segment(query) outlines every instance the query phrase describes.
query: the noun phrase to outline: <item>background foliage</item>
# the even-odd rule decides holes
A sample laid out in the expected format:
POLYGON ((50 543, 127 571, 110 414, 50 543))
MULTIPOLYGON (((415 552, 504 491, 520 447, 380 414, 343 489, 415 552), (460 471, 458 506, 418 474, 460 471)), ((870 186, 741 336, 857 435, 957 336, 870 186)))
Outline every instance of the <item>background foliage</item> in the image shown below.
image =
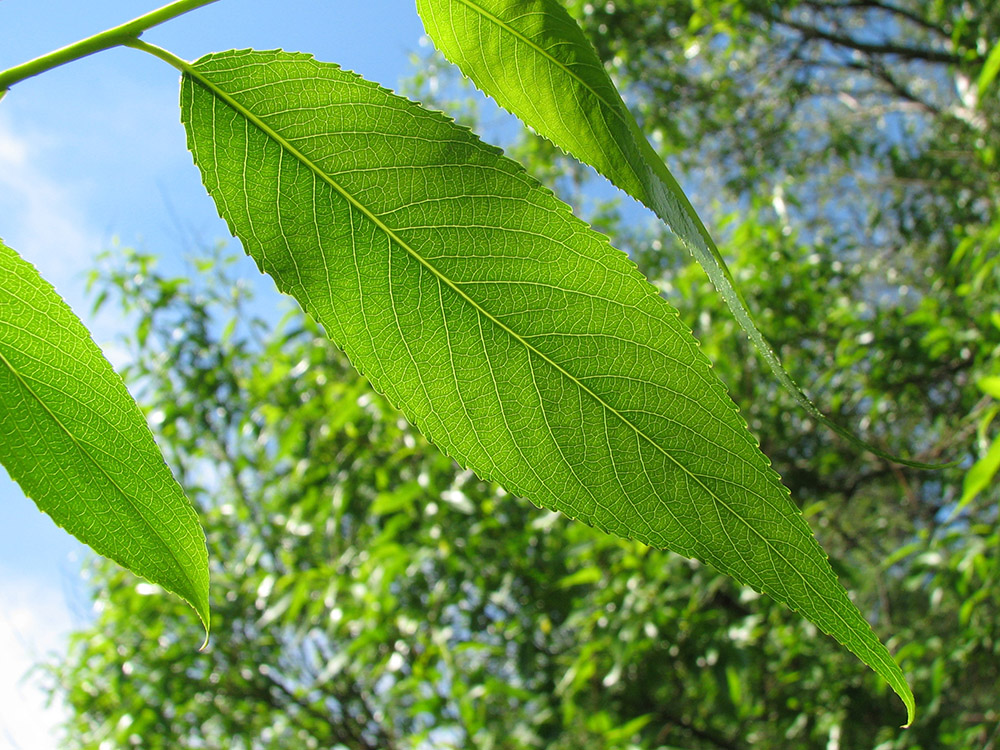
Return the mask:
MULTIPOLYGON (((541 511, 462 471, 432 448, 359 378, 313 324, 291 313, 277 329, 256 316, 254 303, 218 253, 191 279, 162 278, 148 256, 133 253, 97 276, 98 287, 138 314, 132 372, 172 468, 202 512, 212 559, 214 635, 205 653, 189 612, 108 563, 94 562, 98 623, 76 636, 69 659, 50 671, 72 710, 69 744, 84 747, 415 747, 583 747, 994 748, 1000 741, 995 689, 1000 682, 1000 495, 988 472, 998 402, 987 378, 1000 375, 998 108, 996 81, 980 93, 977 80, 1000 30, 1000 13, 988 2, 638 2, 572 5, 658 147, 698 196, 715 198, 710 220, 752 310, 794 375, 831 415, 891 450, 930 461, 965 456, 963 468, 922 473, 863 456, 802 418, 763 368, 702 274, 669 237, 608 196, 599 180, 531 134, 517 134, 509 149, 635 258, 697 334, 862 610, 885 636, 912 682, 920 712, 913 728, 900 732, 898 704, 852 657, 795 615, 691 561, 623 541, 541 511)), ((423 58, 412 88, 475 119, 480 111, 441 62, 423 58)))

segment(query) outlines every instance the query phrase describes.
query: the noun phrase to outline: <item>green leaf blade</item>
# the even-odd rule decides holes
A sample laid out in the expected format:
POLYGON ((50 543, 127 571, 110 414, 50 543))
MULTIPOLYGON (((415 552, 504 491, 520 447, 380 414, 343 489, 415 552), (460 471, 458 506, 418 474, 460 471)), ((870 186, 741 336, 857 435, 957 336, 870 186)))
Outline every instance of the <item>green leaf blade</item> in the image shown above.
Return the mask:
POLYGON ((793 380, 757 325, 711 235, 672 174, 646 140, 582 30, 558 0, 417 0, 418 10, 435 45, 484 92, 560 148, 595 169, 628 194, 651 209, 681 239, 705 271, 737 321, 777 379, 806 413, 857 447, 900 464, 927 469, 950 465, 929 464, 899 457, 865 441, 823 414, 793 380))
POLYGON ((984 97, 987 91, 1000 71, 1000 42, 995 42, 984 63, 977 81, 977 91, 980 98, 984 97))
POLYGON ((180 104, 191 151, 221 215, 258 265, 312 314, 353 361, 423 432, 456 460, 533 502, 619 534, 698 558, 790 605, 853 650, 901 693, 912 714, 912 699, 898 668, 841 587, 821 550, 688 330, 625 255, 613 249, 516 164, 450 121, 334 66, 291 53, 238 51, 209 55, 185 69, 180 104))
POLYGON ((165 464, 139 409, 78 318, 35 269, 0 241, 0 461, 27 495, 62 528, 101 554, 181 597, 194 608, 208 632, 209 624, 207 549, 197 516, 165 464))

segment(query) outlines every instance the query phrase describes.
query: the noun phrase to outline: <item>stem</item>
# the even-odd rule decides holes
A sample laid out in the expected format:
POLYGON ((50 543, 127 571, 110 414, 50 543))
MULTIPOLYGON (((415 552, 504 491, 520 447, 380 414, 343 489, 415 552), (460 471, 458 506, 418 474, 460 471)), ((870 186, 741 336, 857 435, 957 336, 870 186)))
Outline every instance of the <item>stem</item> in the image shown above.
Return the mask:
MULTIPOLYGON (((128 47, 146 52, 166 62, 183 74, 188 73, 200 79, 194 72, 190 63, 174 55, 168 51, 155 45, 145 42, 137 38, 133 38, 124 41, 122 45, 128 47)), ((213 3, 216 0, 208 0, 213 3)))
POLYGON ((199 7, 213 3, 218 0, 175 0, 175 1, 130 21, 4 71, 0 72, 0 98, 14 84, 69 62, 88 56, 97 52, 137 41, 140 35, 147 30, 199 7))

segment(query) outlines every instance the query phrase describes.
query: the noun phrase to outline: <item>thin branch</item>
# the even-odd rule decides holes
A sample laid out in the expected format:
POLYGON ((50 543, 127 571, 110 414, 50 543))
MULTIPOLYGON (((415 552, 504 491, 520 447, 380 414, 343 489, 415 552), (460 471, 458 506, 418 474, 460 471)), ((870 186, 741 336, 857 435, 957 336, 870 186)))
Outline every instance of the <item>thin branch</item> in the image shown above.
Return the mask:
POLYGON ((855 99, 871 96, 885 96, 890 94, 901 100, 896 107, 908 106, 938 116, 944 116, 941 108, 920 98, 901 82, 895 78, 875 59, 868 57, 868 62, 821 60, 798 57, 792 63, 808 68, 821 68, 837 70, 854 70, 867 75, 887 88, 880 87, 858 91, 847 92, 841 89, 830 87, 823 88, 812 82, 813 89, 810 93, 815 95, 841 98, 845 96, 855 99))
POLYGON ((877 43, 863 42, 850 36, 835 34, 800 22, 774 15, 769 15, 771 20, 800 32, 808 39, 819 39, 838 46, 873 55, 893 55, 908 60, 915 60, 958 65, 969 61, 955 54, 938 50, 887 43, 877 43))
POLYGON ((146 30, 200 7, 216 2, 218 0, 176 0, 176 1, 111 29, 102 32, 4 71, 0 72, 0 96, 13 85, 29 78, 78 59, 137 40, 146 30))
POLYGON ((888 69, 879 62, 873 60, 869 71, 878 79, 884 82, 897 97, 909 101, 922 107, 932 114, 939 117, 943 115, 941 109, 930 103, 923 100, 918 97, 888 71, 888 69))
POLYGON ((842 3, 830 3, 818 2, 814 0, 806 4, 817 9, 870 9, 881 10, 904 19, 947 40, 951 39, 950 33, 936 24, 910 10, 894 4, 877 0, 852 0, 842 3))

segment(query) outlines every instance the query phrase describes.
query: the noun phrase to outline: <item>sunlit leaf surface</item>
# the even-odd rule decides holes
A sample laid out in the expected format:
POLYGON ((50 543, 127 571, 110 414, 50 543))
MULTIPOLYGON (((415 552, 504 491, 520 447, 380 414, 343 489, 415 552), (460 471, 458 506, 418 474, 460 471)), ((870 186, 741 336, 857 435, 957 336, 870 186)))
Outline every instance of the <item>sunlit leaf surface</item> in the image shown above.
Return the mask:
POLYGON ((138 407, 75 314, 31 265, 0 241, 0 460, 25 493, 58 524, 90 547, 141 576, 183 597, 197 612, 207 630, 209 621, 207 550, 198 518, 164 461, 138 407))
POLYGON ((787 604, 839 639, 911 699, 897 667, 838 582, 818 545, 687 328, 626 256, 611 247, 513 162, 440 114, 428 111, 352 74, 299 53, 233 51, 206 56, 191 66, 182 81, 182 116, 196 164, 221 214, 257 264, 320 321, 357 367, 439 446, 465 466, 534 502, 624 536, 701 559, 787 604))

